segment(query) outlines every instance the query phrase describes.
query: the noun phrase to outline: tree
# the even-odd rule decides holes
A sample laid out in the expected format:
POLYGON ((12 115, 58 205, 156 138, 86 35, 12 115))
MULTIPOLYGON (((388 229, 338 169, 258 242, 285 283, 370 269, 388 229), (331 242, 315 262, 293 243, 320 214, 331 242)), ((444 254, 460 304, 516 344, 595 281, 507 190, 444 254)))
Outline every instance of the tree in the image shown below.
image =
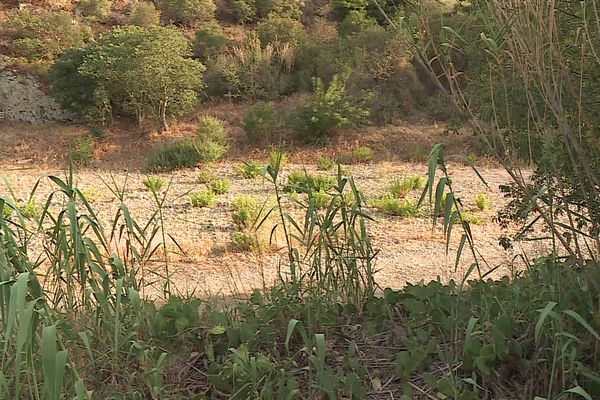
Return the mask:
MULTIPOLYGON (((191 47, 189 42, 177 29, 166 27, 148 27, 128 26, 111 31, 103 36, 96 44, 88 48, 78 63, 74 61, 71 71, 76 78, 70 87, 68 83, 69 77, 58 78, 56 73, 52 74, 55 78, 54 82, 55 96, 64 104, 65 90, 75 90, 75 85, 83 79, 91 80, 96 93, 104 93, 110 104, 109 111, 134 115, 140 124, 147 113, 153 114, 160 124, 161 130, 168 130, 167 116, 183 113, 197 102, 199 93, 203 87, 202 77, 205 67, 199 61, 191 59, 191 47)), ((64 70, 68 70, 65 65, 69 60, 61 60, 57 65, 64 70)))
POLYGON ((169 22, 183 25, 192 26, 210 21, 215 17, 216 6, 213 0, 160 0, 158 4, 164 18, 169 22))

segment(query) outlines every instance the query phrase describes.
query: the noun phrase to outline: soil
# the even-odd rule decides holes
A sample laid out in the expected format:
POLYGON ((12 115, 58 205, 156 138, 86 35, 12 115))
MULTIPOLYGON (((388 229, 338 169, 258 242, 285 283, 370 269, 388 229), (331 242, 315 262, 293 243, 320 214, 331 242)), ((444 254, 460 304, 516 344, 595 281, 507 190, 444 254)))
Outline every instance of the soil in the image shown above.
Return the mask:
MULTIPOLYGON (((181 293, 212 296, 247 293, 253 289, 271 285, 277 277, 279 265, 286 256, 280 237, 262 254, 234 250, 231 245, 234 226, 230 201, 241 195, 257 196, 263 199, 273 199, 272 185, 260 179, 249 180, 240 177, 235 168, 243 160, 267 160, 268 148, 253 148, 244 139, 232 109, 222 105, 210 112, 227 120, 230 125, 232 148, 229 157, 213 166, 218 177, 228 177, 232 191, 219 197, 214 208, 192 208, 187 193, 202 190, 205 185, 197 182, 198 169, 161 174, 169 187, 164 207, 164 226, 168 235, 169 273, 175 289, 181 293)), ((439 141, 448 144, 448 154, 459 154, 453 160, 460 160, 478 149, 470 135, 447 135, 441 125, 417 123, 371 129, 360 132, 346 132, 326 147, 311 147, 289 144, 290 163, 285 167, 285 174, 298 170, 316 171, 320 156, 342 156, 358 144, 373 147, 376 157, 371 163, 351 165, 352 176, 367 199, 382 194, 392 179, 410 175, 427 175, 427 149, 439 141)), ((420 281, 462 279, 474 260, 466 250, 456 269, 455 260, 461 234, 458 229, 453 233, 448 250, 440 223, 434 226, 430 217, 414 218, 391 217, 367 206, 366 211, 375 219, 368 224, 368 230, 378 251, 376 281, 382 287, 400 288, 406 284, 420 281)), ((108 229, 120 203, 108 188, 116 182, 127 187, 125 202, 139 224, 149 219, 157 208, 155 199, 143 185, 143 166, 150 151, 173 137, 193 134, 194 124, 189 122, 180 124, 168 135, 139 133, 127 126, 113 130, 100 142, 93 161, 88 167, 79 169, 75 176, 76 184, 90 200, 108 229)), ((499 245, 500 236, 513 232, 501 228, 495 220, 496 213, 506 202, 497 187, 510 181, 504 170, 483 158, 477 164, 477 170, 486 181, 487 187, 472 169, 459 161, 450 161, 449 168, 455 188, 465 207, 483 220, 483 224, 472 226, 481 272, 500 277, 523 267, 520 256, 526 250, 529 258, 550 253, 550 247, 540 240, 505 250, 499 245), (475 211, 474 198, 484 192, 491 200, 491 210, 475 211)), ((18 201, 25 202, 37 181, 41 182, 33 197, 40 203, 55 189, 47 175, 64 176, 69 139, 82 132, 82 127, 53 124, 39 126, 1 123, 0 137, 5 145, 0 149, 0 169, 11 184, 18 201)), ((145 275, 151 280, 152 271, 164 278, 164 265, 158 261, 146 265, 145 275)), ((1 187, 0 196, 9 192, 1 187)))

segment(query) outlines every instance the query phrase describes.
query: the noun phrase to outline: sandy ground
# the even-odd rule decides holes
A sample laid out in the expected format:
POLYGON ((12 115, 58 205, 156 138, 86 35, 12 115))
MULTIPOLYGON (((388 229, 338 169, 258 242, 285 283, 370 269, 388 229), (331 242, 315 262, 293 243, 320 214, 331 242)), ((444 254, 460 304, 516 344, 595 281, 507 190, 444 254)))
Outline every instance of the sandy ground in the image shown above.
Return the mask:
MULTIPOLYGON (((234 145, 233 156, 214 166, 217 177, 227 177, 231 183, 231 192, 219 197, 215 208, 203 209, 191 207, 187 193, 201 190, 206 186, 197 182, 198 170, 187 170, 161 175, 170 186, 164 206, 164 221, 169 243, 169 270, 176 289, 182 293, 208 294, 212 295, 242 293, 271 284, 276 279, 278 266, 286 252, 271 248, 262 255, 231 249, 231 236, 235 229, 231 216, 231 201, 241 195, 257 196, 262 199, 273 199, 272 185, 260 179, 245 180, 236 173, 235 166, 239 165, 244 149, 234 145)), ((446 242, 440 226, 433 227, 431 218, 410 218, 390 217, 368 207, 367 211, 375 220, 367 225, 375 247, 378 251, 376 281, 382 287, 400 288, 408 282, 461 279, 473 260, 468 252, 464 253, 459 268, 455 270, 455 255, 461 233, 456 230, 446 254, 446 242)), ((99 155, 89 168, 80 170, 75 177, 76 185, 93 201, 93 205, 108 228, 120 204, 108 188, 113 180, 122 186, 127 180, 126 203, 139 224, 148 220, 157 208, 155 200, 142 184, 144 175, 140 170, 143 160, 154 144, 152 140, 132 140, 130 135, 121 135, 102 143, 99 155)), ((43 141, 43 127, 25 127, 12 124, 3 127, 0 136, 12 140, 13 146, 0 148, 0 169, 10 182, 19 201, 26 201, 37 181, 41 182, 34 196, 39 204, 56 188, 46 176, 51 175, 64 176, 65 172, 59 168, 68 137, 76 133, 77 128, 45 127, 56 135, 43 141)), ((499 246, 499 238, 508 232, 502 230, 495 221, 496 212, 505 202, 498 190, 499 185, 509 181, 502 169, 485 162, 477 167, 489 186, 489 190, 469 166, 451 163, 450 170, 456 190, 468 210, 474 208, 475 196, 485 192, 491 200, 491 211, 473 212, 484 220, 483 225, 472 226, 482 272, 494 269, 492 276, 498 277, 524 265, 518 261, 523 249, 520 245, 508 251, 499 246)), ((410 175, 427 175, 425 162, 407 161, 392 155, 415 150, 415 142, 425 146, 443 140, 468 144, 468 138, 448 138, 442 134, 442 128, 435 126, 421 126, 416 129, 405 127, 374 131, 359 143, 374 146, 376 153, 375 161, 369 164, 351 165, 352 175, 367 199, 381 194, 392 179, 410 175), (397 139, 400 134, 406 135, 405 140, 397 139)), ((319 154, 331 154, 352 146, 355 140, 315 151, 304 148, 290 149, 291 163, 286 166, 284 175, 297 169, 316 173, 319 154)), ((549 248, 542 242, 527 245, 528 256, 548 254, 549 248)), ((160 264, 149 264, 146 273, 150 275, 151 269, 162 275, 164 267, 160 264)), ((265 151, 254 151, 248 158, 265 160, 265 151)), ((7 195, 9 190, 1 186, 0 195, 7 195)))

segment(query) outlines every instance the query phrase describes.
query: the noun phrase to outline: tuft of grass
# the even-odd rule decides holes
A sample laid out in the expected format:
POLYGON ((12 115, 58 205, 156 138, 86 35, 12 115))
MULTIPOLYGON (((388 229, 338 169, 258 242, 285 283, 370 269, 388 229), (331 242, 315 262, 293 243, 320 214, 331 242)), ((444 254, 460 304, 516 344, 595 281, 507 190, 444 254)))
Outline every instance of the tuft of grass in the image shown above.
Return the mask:
POLYGON ((188 197, 189 197, 192 207, 202 208, 207 207, 213 207, 216 202, 216 197, 212 190, 208 189, 200 192, 195 192, 189 193, 188 197))
POLYGON ((399 199, 389 196, 382 196, 382 197, 372 200, 371 205, 379 211, 389 215, 405 217, 417 217, 421 215, 421 209, 416 201, 405 199, 399 199))
POLYGON ((214 170, 213 170, 208 167, 203 167, 198 173, 197 177, 197 181, 202 184, 210 184, 216 177, 214 170))
POLYGON ((330 171, 331 170, 336 166, 336 162, 333 160, 327 157, 321 157, 319 160, 318 165, 319 169, 326 171, 330 171))
POLYGON ((165 182, 163 178, 156 176, 148 176, 144 177, 142 182, 145 187, 152 193, 158 193, 163 187, 165 182))
POLYGON ((373 156, 374 154, 373 150, 369 147, 365 146, 359 146, 352 151, 352 158, 354 162, 359 163, 364 163, 372 161, 373 156))
POLYGON ((288 163, 289 161, 289 154, 286 152, 275 149, 272 149, 269 154, 269 164, 272 168, 273 167, 279 162, 279 168, 281 169, 285 167, 288 163))
POLYGON ((310 191, 326 191, 335 186, 336 180, 334 176, 318 175, 312 175, 302 171, 293 171, 288 177, 288 182, 284 189, 287 192, 307 193, 310 191))
POLYGON ((475 199, 475 203, 478 210, 481 211, 485 211, 489 210, 491 206, 491 202, 488 196, 484 193, 480 193, 475 199))
POLYGON ((236 172, 242 177, 246 179, 253 179, 259 177, 264 176, 265 167, 261 164, 256 162, 244 162, 243 164, 235 167, 236 172))
POLYGON ((397 179, 391 182, 389 186, 388 191, 391 195, 397 198, 403 198, 407 196, 411 191, 423 188, 426 182, 425 178, 418 176, 411 176, 400 179, 397 179))
POLYGON ((261 207, 258 200, 254 197, 248 196, 240 196, 232 201, 231 205, 234 210, 232 217, 233 221, 240 231, 252 228, 252 227, 257 220, 261 211, 261 207))
POLYGON ((263 246, 257 235, 253 232, 235 231, 232 235, 232 244, 235 250, 250 252, 248 251, 256 251, 261 250, 263 246))
POLYGON ((222 179, 217 179, 213 180, 210 184, 210 188, 213 193, 219 195, 225 194, 229 192, 231 186, 229 180, 226 178, 220 178, 222 179))

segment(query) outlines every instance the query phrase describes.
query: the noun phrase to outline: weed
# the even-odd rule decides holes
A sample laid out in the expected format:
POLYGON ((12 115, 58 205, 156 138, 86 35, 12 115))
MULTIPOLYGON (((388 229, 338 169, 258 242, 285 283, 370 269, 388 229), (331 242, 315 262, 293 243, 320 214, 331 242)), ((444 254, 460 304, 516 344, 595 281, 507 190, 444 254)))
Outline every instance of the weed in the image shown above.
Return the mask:
POLYGON ((101 197, 102 193, 99 189, 95 188, 88 188, 86 189, 82 189, 80 190, 82 195, 88 202, 93 203, 97 202, 101 197))
POLYGON ((213 193, 219 195, 225 194, 229 192, 231 186, 229 180, 226 178, 221 178, 219 179, 213 180, 210 184, 210 188, 213 193))
POLYGON ((20 211, 23 216, 23 217, 31 219, 37 219, 40 217, 42 209, 40 205, 36 202, 36 200, 32 198, 20 207, 20 211))
POLYGON ((307 193, 310 191, 327 191, 335 185, 336 181, 334 177, 322 175, 311 175, 301 171, 293 171, 288 177, 288 183, 284 189, 287 192, 307 193))
POLYGON ((233 246, 236 250, 245 251, 255 251, 259 250, 263 247, 260 242, 255 233, 250 233, 242 231, 235 231, 232 235, 232 242, 233 246))
POLYGON ((336 166, 336 162, 333 160, 327 157, 321 157, 318 163, 319 169, 326 171, 330 171, 331 170, 336 166))
POLYGON ((490 209, 491 203, 491 202, 488 196, 484 193, 480 193, 475 199, 475 203, 478 210, 481 211, 486 211, 490 209))
POLYGON ((236 172, 244 178, 249 179, 253 179, 259 177, 264 176, 265 167, 261 164, 256 162, 244 162, 243 164, 235 167, 236 172))
POLYGON ((244 123, 243 127, 248 140, 253 143, 262 143, 271 141, 278 128, 279 120, 276 112, 273 107, 273 103, 264 103, 253 107, 248 110, 244 118, 244 123))
POLYGON ((197 141, 189 138, 184 138, 172 142, 160 148, 152 153, 148 161, 147 171, 152 173, 161 172, 166 172, 184 168, 190 168, 195 166, 202 160, 197 147, 197 141))
POLYGON ((419 176, 412 176, 399 179, 397 179, 391 182, 387 191, 396 198, 403 198, 407 196, 411 191, 423 188, 426 182, 424 177, 419 176))
POLYGON ((278 150, 276 149, 272 149, 269 153, 269 166, 274 167, 279 164, 279 168, 282 169, 288 164, 289 160, 289 155, 287 152, 278 150))
POLYGON ((359 146, 352 151, 352 157, 354 161, 354 162, 361 163, 365 163, 371 161, 373 157, 374 152, 373 151, 370 147, 363 146, 359 146))
POLYGON ((193 192, 188 195, 191 203, 192 207, 196 207, 200 208, 207 207, 213 207, 216 201, 216 197, 212 190, 208 189, 200 192, 193 192))
POLYGON ((91 136, 85 135, 82 135, 75 137, 71 144, 70 154, 72 159, 74 163, 81 165, 87 165, 92 159, 94 155, 94 151, 95 145, 94 140, 91 136))
POLYGON ((8 203, 6 201, 2 202, 3 205, 2 210, 2 214, 4 219, 8 219, 13 213, 13 209, 10 205, 9 207, 8 203))
POLYGON ((232 217, 235 224, 241 231, 252 228, 257 223, 263 208, 255 197, 245 196, 240 196, 233 200, 231 204, 234 210, 232 217))
POLYGON ((384 213, 395 216, 410 217, 417 217, 421 215, 421 209, 418 203, 414 201, 406 199, 401 200, 390 196, 384 196, 372 200, 371 205, 375 208, 384 213))
POLYGON ((147 176, 143 178, 142 182, 145 187, 152 193, 158 193, 163 187, 165 182, 164 179, 158 176, 147 176))
POLYGON ((197 181, 202 184, 210 184, 216 177, 216 175, 214 171, 211 167, 203 167, 198 173, 197 177, 197 181))

